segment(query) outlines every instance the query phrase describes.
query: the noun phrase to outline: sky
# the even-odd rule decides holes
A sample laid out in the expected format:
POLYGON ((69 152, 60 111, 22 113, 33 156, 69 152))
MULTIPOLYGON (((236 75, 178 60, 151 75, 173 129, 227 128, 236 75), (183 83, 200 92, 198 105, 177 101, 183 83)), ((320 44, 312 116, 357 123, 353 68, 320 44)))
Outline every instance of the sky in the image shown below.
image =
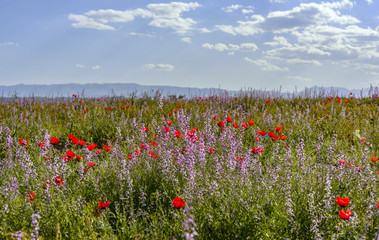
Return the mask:
POLYGON ((142 85, 151 85, 208 88, 220 88, 232 90, 249 89, 280 89, 290 91, 316 85, 326 87, 332 86, 359 89, 379 85, 379 4, 377 0, 366 0, 354 1, 346 0, 324 1, 290 0, 222 0, 196 1, 94 0, 0 0, 0 85, 30 84, 101 83, 136 83, 142 85))

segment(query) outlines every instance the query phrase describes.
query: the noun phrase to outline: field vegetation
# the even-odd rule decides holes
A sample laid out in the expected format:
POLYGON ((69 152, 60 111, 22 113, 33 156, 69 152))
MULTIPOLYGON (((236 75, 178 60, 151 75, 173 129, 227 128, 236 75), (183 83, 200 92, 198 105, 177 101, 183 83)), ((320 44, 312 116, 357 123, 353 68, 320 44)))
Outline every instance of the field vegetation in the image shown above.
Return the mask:
POLYGON ((0 239, 375 239, 379 238, 379 99, 377 91, 367 98, 351 95, 342 97, 335 94, 286 98, 261 92, 250 91, 231 97, 227 93, 206 97, 163 97, 159 94, 141 96, 90 98, 77 95, 67 98, 2 98, 0 104, 0 239))

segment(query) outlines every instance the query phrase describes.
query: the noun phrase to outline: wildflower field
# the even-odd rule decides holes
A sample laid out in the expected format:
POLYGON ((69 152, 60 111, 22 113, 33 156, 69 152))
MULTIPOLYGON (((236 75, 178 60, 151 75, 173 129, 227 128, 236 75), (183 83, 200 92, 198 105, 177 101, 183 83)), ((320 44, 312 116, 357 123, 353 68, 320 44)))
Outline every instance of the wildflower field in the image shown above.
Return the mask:
POLYGON ((87 98, 75 95, 69 98, 2 98, 0 104, 0 239, 375 239, 379 238, 379 104, 378 91, 368 98, 351 96, 280 97, 251 91, 234 96, 223 94, 209 97, 167 98, 157 94, 152 96, 87 98))

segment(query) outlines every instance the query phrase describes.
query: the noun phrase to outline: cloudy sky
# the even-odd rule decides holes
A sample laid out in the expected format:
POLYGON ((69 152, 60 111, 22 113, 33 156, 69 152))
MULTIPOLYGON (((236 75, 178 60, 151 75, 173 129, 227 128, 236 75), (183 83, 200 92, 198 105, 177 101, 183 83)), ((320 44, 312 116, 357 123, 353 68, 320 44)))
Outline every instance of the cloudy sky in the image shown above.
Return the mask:
POLYGON ((363 0, 355 1, 345 0, 323 1, 291 0, 233 0, 192 1, 98 0, 67 0, 63 1, 41 0, 0 0, 0 85, 27 84, 86 83, 137 83, 143 85, 166 85, 203 88, 212 87, 236 90, 247 88, 266 89, 277 89, 281 86, 286 90, 300 89, 306 86, 333 86, 351 88, 360 88, 379 85, 379 3, 375 0, 363 0))

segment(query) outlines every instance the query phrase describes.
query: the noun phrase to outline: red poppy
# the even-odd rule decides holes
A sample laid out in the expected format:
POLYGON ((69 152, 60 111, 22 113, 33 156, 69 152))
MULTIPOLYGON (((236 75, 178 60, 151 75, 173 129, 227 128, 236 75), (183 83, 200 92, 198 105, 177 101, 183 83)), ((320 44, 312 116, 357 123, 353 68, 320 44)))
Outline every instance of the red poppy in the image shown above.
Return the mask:
POLYGON ((272 132, 269 132, 268 134, 271 138, 275 136, 276 135, 272 132))
POLYGON ((83 140, 80 140, 79 143, 79 145, 83 146, 87 143, 83 140))
POLYGON ((263 150, 262 149, 258 147, 259 148, 253 148, 251 149, 253 153, 260 154, 261 154, 265 151, 263 150))
POLYGON ((28 141, 27 139, 23 140, 21 137, 19 140, 20 145, 25 145, 29 142, 28 141))
POLYGON ((337 204, 342 207, 344 207, 348 206, 349 202, 350 202, 348 197, 345 198, 337 197, 336 201, 336 205, 337 204))
POLYGON ((106 209, 110 204, 109 200, 108 202, 102 201, 103 202, 99 201, 98 203, 99 209, 106 209))
POLYGON ((276 132, 281 132, 282 131, 282 127, 277 127, 276 130, 276 132))
POLYGON ((179 132, 181 131, 177 130, 175 132, 176 138, 180 138, 184 136, 179 132))
POLYGON ((170 128, 169 127, 165 127, 164 131, 167 132, 171 131, 170 130, 170 128))
POLYGON ((31 202, 38 197, 37 196, 34 192, 29 192, 28 195, 30 203, 31 202))
POLYGON ((158 143, 154 141, 152 141, 149 143, 153 146, 158 146, 158 143))
POLYGON ((215 150, 211 148, 209 148, 208 151, 210 154, 214 154, 215 152, 215 150))
POLYGON ((178 105, 175 107, 180 108, 180 106, 178 105))
POLYGON ((60 186, 63 185, 64 179, 62 179, 60 175, 56 177, 55 181, 56 185, 60 186))
POLYGON ((72 139, 72 143, 75 145, 78 144, 79 140, 80 139, 77 139, 76 137, 72 139))
POLYGON ((347 211, 340 210, 342 211, 339 211, 340 218, 344 220, 349 220, 350 216, 351 216, 352 212, 351 210, 345 210, 347 211))
POLYGON ((330 98, 328 98, 328 101, 331 102, 333 100, 330 98))
POLYGON ((76 159, 78 162, 84 159, 82 156, 77 156, 76 159))
POLYGON ((45 145, 45 143, 43 142, 41 143, 39 143, 40 148, 41 147, 44 147, 45 145))
POLYGON ((180 209, 184 207, 186 202, 187 201, 182 202, 184 201, 179 197, 177 197, 173 199, 173 206, 178 209, 180 209))
POLYGON ((96 154, 99 155, 101 154, 101 150, 100 149, 96 151, 96 154))
POLYGON ((339 160, 339 162, 337 162, 341 165, 344 165, 346 162, 346 160, 339 160))
POLYGON ((51 137, 51 144, 55 145, 58 144, 59 140, 59 139, 55 137, 51 137))
POLYGON ((172 121, 168 121, 167 124, 170 125, 172 124, 172 121))
POLYGON ((266 100, 265 102, 269 104, 270 103, 272 103, 270 101, 266 100))
POLYGON ((373 162, 377 162, 378 161, 378 157, 372 156, 371 155, 371 159, 373 162))
POLYGON ((238 128, 238 126, 235 122, 233 125, 234 128, 238 128))
POLYGON ((232 118, 228 116, 227 118, 227 122, 232 122, 232 118))
POLYGON ((68 150, 67 155, 67 156, 71 158, 75 157, 76 154, 72 151, 68 150))
POLYGON ((281 135, 280 138, 282 140, 286 140, 287 137, 283 135, 281 135))
POLYGON ((360 141, 365 142, 365 139, 363 138, 360 139, 362 140, 360 141))
POLYGON ((243 121, 242 126, 244 128, 248 127, 248 126, 245 121, 244 123, 243 121))
POLYGON ((130 161, 134 156, 132 155, 127 155, 127 157, 130 161))
POLYGON ((94 167, 95 164, 91 161, 87 163, 87 166, 91 168, 94 167))
POLYGON ((106 152, 109 152, 111 150, 111 146, 107 145, 104 145, 103 148, 106 152))
POLYGON ((74 94, 71 96, 76 97, 78 96, 74 94))
POLYGON ((111 110, 111 108, 107 108, 107 110, 111 110))
POLYGON ((192 128, 192 131, 198 131, 198 129, 199 128, 196 127, 192 128))
POLYGON ((218 124, 218 126, 222 128, 223 126, 224 128, 224 122, 222 121, 221 120, 218 124))
POLYGON ((141 130, 145 132, 148 132, 149 129, 147 127, 143 127, 141 130))
POLYGON ((254 125, 256 123, 254 121, 250 120, 248 122, 249 125, 254 125))
POLYGON ((95 149, 97 146, 97 144, 93 144, 91 145, 87 145, 87 149, 91 151, 95 149))
POLYGON ((84 111, 83 113, 88 113, 88 111, 84 111))
POLYGON ((256 141, 258 141, 262 139, 260 137, 256 137, 256 141))
POLYGON ((328 115, 326 115, 326 118, 330 118, 330 116, 328 115))

